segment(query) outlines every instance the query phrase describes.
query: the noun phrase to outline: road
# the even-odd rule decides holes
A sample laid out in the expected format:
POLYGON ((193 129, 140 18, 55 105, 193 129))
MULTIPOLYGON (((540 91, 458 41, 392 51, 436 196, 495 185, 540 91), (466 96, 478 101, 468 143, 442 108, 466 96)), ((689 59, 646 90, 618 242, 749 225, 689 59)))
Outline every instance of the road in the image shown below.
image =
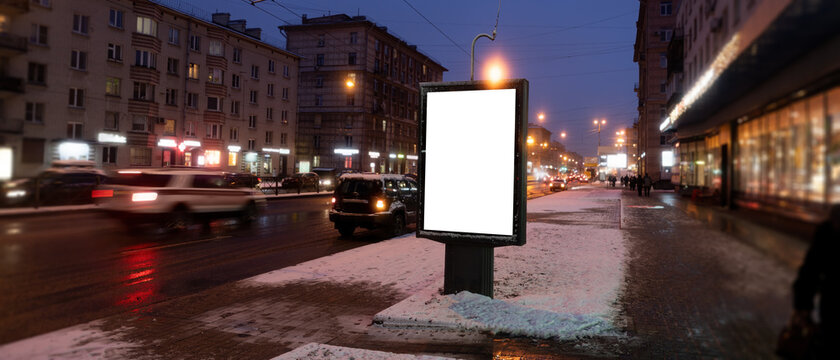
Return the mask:
POLYGON ((139 233, 129 233, 120 223, 95 212, 64 213, 56 215, 0 219, 0 325, 0 344, 9 342, 190 294, 280 268, 343 251, 387 238, 384 232, 358 230, 352 239, 341 238, 328 220, 329 196, 272 200, 254 225, 243 227, 232 221, 212 222, 210 230, 197 227, 178 234, 162 234, 152 229, 139 233))

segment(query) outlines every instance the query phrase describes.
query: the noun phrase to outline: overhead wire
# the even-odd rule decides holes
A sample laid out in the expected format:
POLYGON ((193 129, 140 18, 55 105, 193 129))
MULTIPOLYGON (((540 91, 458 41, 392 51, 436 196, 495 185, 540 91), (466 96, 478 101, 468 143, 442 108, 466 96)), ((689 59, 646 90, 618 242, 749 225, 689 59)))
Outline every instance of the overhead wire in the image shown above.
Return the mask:
MULTIPOLYGON (((458 48, 462 50, 468 57, 471 54, 465 48, 461 46, 448 35, 441 29, 430 20, 417 9, 406 0, 402 1, 407 5, 439 32, 445 37, 454 45, 458 48)), ((498 23, 498 15, 497 17, 497 25, 498 23)))

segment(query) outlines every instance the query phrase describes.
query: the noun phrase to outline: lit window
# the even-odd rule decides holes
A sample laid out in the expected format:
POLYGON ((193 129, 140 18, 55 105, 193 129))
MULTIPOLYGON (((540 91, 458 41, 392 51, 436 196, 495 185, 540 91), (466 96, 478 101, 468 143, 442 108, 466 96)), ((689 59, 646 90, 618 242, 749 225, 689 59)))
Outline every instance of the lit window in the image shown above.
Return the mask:
POLYGON ((150 18, 141 16, 137 16, 137 32, 143 34, 153 36, 157 36, 157 22, 150 18))

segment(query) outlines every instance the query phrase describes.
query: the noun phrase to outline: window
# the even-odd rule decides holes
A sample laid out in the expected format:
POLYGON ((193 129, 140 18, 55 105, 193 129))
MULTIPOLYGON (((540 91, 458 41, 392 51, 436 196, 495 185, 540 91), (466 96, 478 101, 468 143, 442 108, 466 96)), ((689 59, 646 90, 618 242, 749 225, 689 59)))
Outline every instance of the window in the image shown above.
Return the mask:
POLYGON ((672 2, 670 1, 662 1, 664 2, 660 2, 660 15, 663 16, 668 16, 672 15, 672 2))
POLYGON ((122 29, 123 27, 123 13, 121 10, 111 9, 109 11, 109 26, 110 26, 122 29))
POLYGON ((82 71, 86 70, 86 52, 81 51, 77 50, 71 50, 71 54, 70 65, 71 68, 77 70, 82 70, 82 71))
POLYGON ((154 101, 154 85, 148 83, 142 82, 134 82, 133 100, 154 101))
POLYGON ((122 55, 122 50, 121 45, 118 45, 111 43, 108 44, 107 55, 107 60, 119 62, 121 62, 123 58, 122 55))
POLYGON ((288 100, 289 98, 289 88, 285 87, 282 90, 282 99, 284 100, 288 100))
POLYGON ((27 79, 30 84, 45 85, 46 81, 45 82, 46 72, 46 65, 42 64, 34 63, 29 63, 28 68, 28 72, 27 79))
POLYGON ((77 88, 69 88, 69 106, 73 107, 82 108, 84 107, 84 90, 77 88))
POLYGON ((112 112, 106 111, 105 116, 104 125, 104 129, 109 130, 119 130, 119 122, 120 114, 117 112, 112 112))
POLYGON ((274 72, 275 74, 275 61, 271 60, 268 60, 268 72, 273 74, 274 72))
POLYGON ((280 145, 286 145, 287 143, 287 134, 285 133, 281 133, 280 136, 280 145))
POLYGON ((323 76, 317 76, 315 80, 315 84, 316 88, 322 88, 323 86, 323 76))
POLYGON ((46 8, 50 8, 50 0, 32 0, 32 2, 38 5, 46 8))
POLYGON ((231 104, 231 114, 235 115, 239 115, 240 113, 240 101, 232 101, 231 104))
POLYGON ((32 24, 31 26, 30 39, 30 43, 41 45, 47 45, 47 38, 48 30, 46 26, 36 24, 32 24))
POLYGON ((258 94, 258 92, 254 90, 251 90, 249 93, 249 102, 252 104, 257 104, 258 94))
POLYGON ((167 61, 167 72, 168 74, 177 75, 179 74, 179 59, 175 58, 168 58, 167 61))
POLYGON ((251 138, 248 141, 248 150, 254 150, 255 148, 255 139, 251 138))
POLYGON ((354 95, 352 94, 347 94, 346 103, 346 105, 350 106, 354 106, 354 95))
POLYGON ((351 65, 355 65, 356 63, 357 53, 353 52, 348 54, 348 64, 351 65))
POLYGON ((224 72, 220 69, 211 68, 209 71, 208 77, 208 81, 215 84, 222 84, 223 82, 224 72))
POLYGON ((659 31, 660 41, 667 42, 671 40, 672 32, 672 30, 668 29, 660 29, 659 31))
POLYGON ((281 120, 283 124, 288 124, 288 111, 286 110, 282 110, 281 113, 281 120))
POLYGON ((102 164, 116 164, 117 158, 117 146, 103 146, 102 151, 102 164))
POLYGON ((137 16, 137 28, 136 32, 146 35, 153 36, 157 36, 157 22, 151 18, 142 16, 137 16))
POLYGON ((350 35, 350 44, 356 44, 357 42, 357 32, 351 32, 350 35))
POLYGON ((165 94, 165 103, 166 105, 177 106, 177 104, 178 90, 169 88, 170 89, 166 89, 165 94))
POLYGON ((273 119, 273 108, 269 107, 267 108, 266 109, 266 120, 268 121, 272 121, 273 119))
POLYGON ((222 42, 218 40, 210 40, 209 43, 208 52, 210 55, 219 56, 224 56, 224 48, 222 42))
POLYGON ((664 53, 660 53, 660 59, 659 63, 661 68, 667 68, 667 55, 664 53))
POLYGON ((265 144, 267 145, 271 145, 273 142, 273 131, 266 131, 265 136, 265 144))
POLYGON ((165 119, 164 122, 164 127, 163 134, 166 135, 174 136, 175 134, 175 120, 173 119, 165 119))
POLYGON ((83 123, 71 122, 67 124, 67 135, 66 133, 67 138, 74 139, 81 139, 83 136, 83 123))
POLYGON ((131 131, 145 132, 149 131, 149 126, 148 117, 144 115, 134 115, 132 118, 132 122, 131 131))
POLYGON ((194 63, 190 63, 188 69, 188 78, 196 80, 199 78, 199 65, 194 63))
POLYGON ((352 136, 348 135, 345 135, 345 146, 350 147, 354 146, 353 145, 353 140, 352 136))
POLYGON ((221 124, 208 124, 206 128, 206 137, 212 139, 219 139, 221 138, 222 126, 221 124))
POLYGON ((323 99, 322 95, 316 95, 315 100, 315 105, 318 106, 322 106, 323 104, 323 99))
POLYGON ((375 39, 375 48, 376 52, 379 52, 381 48, 381 43, 379 39, 375 39))
POLYGON ((663 81, 660 82, 660 93, 665 93, 667 89, 667 82, 663 80, 663 81))
POLYGON ((118 78, 112 78, 108 77, 110 78, 106 78, 106 87, 105 91, 106 95, 113 96, 120 96, 120 79, 118 78))
POLYGON ((44 118, 44 114, 45 104, 43 103, 38 103, 26 102, 26 108, 25 119, 27 122, 38 123, 43 123, 44 118))
POLYGON ((135 166, 151 166, 152 150, 151 148, 143 147, 130 147, 130 165, 135 166))
POLYGON ((233 62, 236 63, 241 63, 241 49, 239 48, 234 48, 233 51, 233 62))
POLYGON ((259 79, 259 67, 255 65, 251 65, 251 78, 255 79, 259 79))
POLYGON ((256 128, 256 126, 257 120, 256 115, 249 115, 248 120, 248 127, 252 129, 256 128))
POLYGON ((380 69, 380 60, 378 59, 374 59, 374 71, 375 73, 379 73, 380 69))
POLYGON ((185 136, 195 137, 195 125, 193 121, 187 121, 185 124, 185 136))
POLYGON ((187 107, 189 108, 196 109, 198 106, 198 94, 196 93, 187 93, 186 95, 187 107))
POLYGON ((237 141, 238 139, 238 128, 236 127, 231 127, 229 130, 229 136, 230 140, 237 141))
POLYGON ((229 152, 228 161, 228 166, 236 166, 238 163, 238 153, 234 152, 229 152))
POLYGON ((323 66, 324 64, 324 54, 317 54, 316 57, 316 66, 323 66))
POLYGON ((324 47, 325 45, 325 34, 319 34, 318 37, 317 47, 324 47))
POLYGON ((179 45, 180 43, 180 33, 179 29, 171 27, 169 29, 168 38, 168 42, 173 45, 179 45))
POLYGON ((190 35, 189 42, 189 49, 193 51, 200 52, 200 37, 195 35, 190 35))
POLYGON ((290 70, 288 65, 283 65, 283 76, 287 78, 290 77, 290 70))
POLYGON ((320 128, 322 124, 322 118, 321 114, 315 114, 313 122, 313 127, 316 128, 320 128))
POLYGON ((232 87, 237 89, 240 88, 240 76, 235 74, 232 74, 232 80, 231 85, 232 87))
POLYGON ((86 35, 88 34, 88 30, 89 16, 80 15, 75 13, 73 16, 73 25, 72 30, 76 33, 86 35))
POLYGON ((207 99, 207 110, 214 111, 222 111, 222 102, 221 98, 213 96, 208 96, 207 99))
POLYGON ((156 54, 152 52, 145 50, 136 50, 135 55, 135 66, 144 67, 154 69, 156 68, 156 54))
POLYGON ((267 87, 267 96, 272 97, 274 96, 274 84, 268 84, 267 87))
POLYGON ((320 148, 320 135, 314 135, 313 138, 313 148, 318 149, 320 148))

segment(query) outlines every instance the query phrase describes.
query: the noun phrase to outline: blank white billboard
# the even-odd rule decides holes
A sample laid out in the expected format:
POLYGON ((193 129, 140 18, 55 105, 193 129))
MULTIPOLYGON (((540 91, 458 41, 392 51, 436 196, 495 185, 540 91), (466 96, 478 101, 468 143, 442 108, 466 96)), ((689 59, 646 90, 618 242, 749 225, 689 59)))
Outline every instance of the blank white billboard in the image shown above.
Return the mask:
POLYGON ((674 164, 674 155, 673 151, 669 150, 663 150, 662 153, 662 158, 661 162, 663 167, 672 167, 674 164))
POLYGON ((607 156, 607 167, 619 169, 627 167, 627 154, 612 154, 607 156))
POLYGON ((427 94, 425 162, 424 183, 425 190, 423 208, 423 230, 512 236, 513 232, 514 214, 514 169, 516 117, 516 89, 500 89, 496 90, 479 90, 431 92, 427 94))

